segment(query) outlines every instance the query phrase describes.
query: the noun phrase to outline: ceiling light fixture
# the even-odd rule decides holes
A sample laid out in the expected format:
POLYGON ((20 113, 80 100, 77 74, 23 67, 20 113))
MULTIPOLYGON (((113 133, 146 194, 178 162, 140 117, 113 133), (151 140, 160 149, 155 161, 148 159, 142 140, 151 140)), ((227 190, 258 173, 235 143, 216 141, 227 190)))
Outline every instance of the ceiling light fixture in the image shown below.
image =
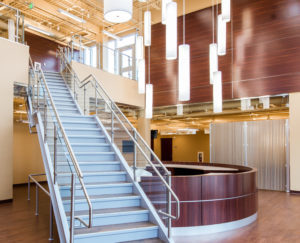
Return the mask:
POLYGON ((145 11, 144 14, 144 42, 145 46, 151 46, 151 12, 149 11, 145 11))
POLYGON ((231 16, 231 0, 222 0, 221 5, 222 15, 223 21, 228 22, 230 22, 231 16))
POLYGON ((104 0, 104 16, 105 20, 106 20, 113 23, 123 23, 128 21, 132 18, 133 6, 133 0, 104 0))
POLYGON ((138 59, 139 60, 144 58, 144 49, 143 36, 139 35, 136 38, 136 59, 138 59))
POLYGON ((164 24, 165 26, 166 22, 166 8, 168 3, 172 2, 172 0, 162 0, 161 6, 162 16, 161 14, 162 22, 161 20, 162 24, 164 24))
POLYGON ((177 57, 177 3, 175 2, 171 2, 167 4, 166 11, 166 59, 169 60, 175 60, 177 57))
POLYGON ((26 25, 27 28, 38 32, 46 35, 49 36, 53 37, 55 35, 52 33, 47 31, 34 26, 27 24, 29 25, 26 25))
POLYGON ((214 76, 213 91, 213 109, 214 113, 218 113, 222 112, 222 72, 220 71, 216 71, 218 72, 214 72, 214 76))
POLYGON ((212 1, 212 44, 209 45, 209 61, 210 79, 210 84, 213 84, 213 76, 214 72, 218 71, 218 47, 216 43, 215 42, 215 17, 214 4, 213 0, 212 1))
POLYGON ((219 15, 218 16, 218 33, 217 37, 218 51, 218 55, 221 56, 226 55, 226 23, 223 19, 221 14, 219 15))
POLYGON ((153 114, 153 86, 150 82, 150 45, 148 48, 148 84, 146 84, 146 95, 145 114, 145 118, 150 119, 152 118, 153 114))
POLYGON ((59 12, 64 15, 70 18, 71 18, 76 21, 82 23, 86 23, 86 21, 82 18, 76 16, 64 10, 60 9, 58 9, 58 13, 59 12))
POLYGON ((186 101, 190 100, 190 45, 186 44, 185 43, 185 0, 183 0, 183 44, 179 46, 179 50, 178 73, 179 86, 178 88, 179 92, 178 97, 179 101, 186 101))
POLYGON ((138 93, 140 94, 144 94, 145 92, 145 59, 140 59, 142 60, 138 60, 138 93))

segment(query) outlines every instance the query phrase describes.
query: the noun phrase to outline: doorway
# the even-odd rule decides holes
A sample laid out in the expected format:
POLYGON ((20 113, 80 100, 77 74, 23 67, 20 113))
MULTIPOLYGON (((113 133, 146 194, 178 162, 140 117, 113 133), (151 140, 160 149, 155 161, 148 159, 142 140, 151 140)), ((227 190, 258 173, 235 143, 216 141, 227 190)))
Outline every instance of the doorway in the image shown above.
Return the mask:
POLYGON ((164 161, 171 161, 173 160, 172 155, 172 138, 161 138, 161 160, 164 161))

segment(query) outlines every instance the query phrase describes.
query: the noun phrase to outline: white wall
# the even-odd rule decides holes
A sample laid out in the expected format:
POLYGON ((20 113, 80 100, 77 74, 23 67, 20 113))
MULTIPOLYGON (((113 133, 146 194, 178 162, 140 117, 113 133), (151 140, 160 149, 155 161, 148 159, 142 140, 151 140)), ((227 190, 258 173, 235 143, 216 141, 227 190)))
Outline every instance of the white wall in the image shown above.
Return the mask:
POLYGON ((1 55, 0 62, 0 80, 1 84, 0 95, 0 108, 1 112, 0 135, 0 201, 10 199, 12 198, 13 173, 13 86, 14 82, 24 83, 28 83, 28 69, 29 47, 18 43, 12 42, 6 39, 0 38, 0 51, 1 55))
POLYGON ((80 80, 82 80, 89 75, 93 74, 97 79, 104 87, 108 94, 115 102, 140 107, 144 107, 145 99, 145 94, 138 94, 138 85, 137 81, 133 80, 117 75, 106 72, 99 69, 95 68, 73 61, 72 62, 72 66, 78 76, 80 80))

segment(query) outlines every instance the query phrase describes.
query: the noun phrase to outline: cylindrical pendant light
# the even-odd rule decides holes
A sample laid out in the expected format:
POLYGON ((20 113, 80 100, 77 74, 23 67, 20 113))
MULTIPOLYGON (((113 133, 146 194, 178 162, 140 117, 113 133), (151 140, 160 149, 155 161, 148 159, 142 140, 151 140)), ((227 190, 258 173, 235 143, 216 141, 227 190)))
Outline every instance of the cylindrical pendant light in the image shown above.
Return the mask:
POLYGON ((151 12, 149 11, 145 11, 144 14, 144 45, 147 46, 151 46, 151 12))
POLYGON ((178 70, 179 68, 179 75, 178 73, 179 79, 179 98, 178 96, 179 101, 186 101, 190 100, 190 46, 186 44, 184 44, 179 46, 179 60, 178 64, 179 64, 178 70))
POLYGON ((162 24, 164 24, 165 26, 166 22, 166 8, 168 3, 172 2, 172 0, 162 0, 161 6, 162 14, 161 19, 162 17, 162 22, 161 20, 162 24))
POLYGON ((171 2, 167 4, 166 11, 166 59, 169 60, 175 60, 177 57, 177 3, 175 2, 171 2))
POLYGON ((145 92, 145 59, 141 59, 139 60, 138 61, 138 93, 140 94, 144 94, 145 92))
POLYGON ((214 76, 213 91, 213 109, 214 113, 218 113, 222 112, 222 72, 220 71, 214 72, 214 76))
POLYGON ((144 49, 143 36, 139 36, 141 35, 137 36, 136 41, 136 59, 139 60, 144 58, 144 49))
POLYGON ((121 23, 129 21, 132 17, 133 5, 133 0, 104 0, 104 16, 105 20, 106 20, 113 23, 121 23))
POLYGON ((222 56, 226 54, 226 22, 222 20, 222 15, 218 15, 218 28, 217 26, 218 32, 217 36, 218 54, 220 56, 222 56))
POLYGON ((222 0, 221 6, 222 14, 223 21, 228 22, 230 22, 231 16, 231 0, 222 0))
POLYGON ((151 84, 146 84, 146 103, 145 114, 145 118, 150 119, 152 118, 153 112, 153 85, 151 84))
POLYGON ((216 43, 213 43, 209 45, 209 57, 210 73, 210 84, 213 84, 213 76, 214 72, 218 71, 218 48, 216 43))

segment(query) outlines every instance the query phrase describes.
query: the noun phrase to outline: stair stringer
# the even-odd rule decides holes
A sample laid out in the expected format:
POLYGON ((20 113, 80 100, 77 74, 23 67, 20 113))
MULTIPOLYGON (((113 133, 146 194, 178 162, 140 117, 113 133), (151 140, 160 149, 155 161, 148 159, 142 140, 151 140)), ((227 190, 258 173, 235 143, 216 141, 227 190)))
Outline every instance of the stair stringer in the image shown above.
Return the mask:
POLYGON ((58 185, 54 185, 53 181, 53 169, 51 165, 51 157, 48 145, 44 143, 44 128, 42 120, 40 113, 36 113, 37 121, 36 128, 39 142, 42 156, 48 184, 49 191, 55 217, 58 232, 61 243, 68 243, 70 238, 70 234, 67 219, 63 205, 58 185))
POLYGON ((162 221, 159 216, 156 210, 139 184, 139 183, 134 181, 132 170, 129 166, 127 162, 121 153, 118 147, 113 143, 111 143, 111 139, 110 136, 100 120, 95 114, 94 116, 102 130, 103 130, 104 134, 107 139, 111 144, 113 150, 116 154, 121 163, 121 167, 127 172, 127 177, 128 181, 133 183, 133 192, 141 196, 141 206, 149 210, 149 221, 155 224, 159 227, 159 231, 158 234, 159 238, 165 242, 171 242, 167 235, 167 229, 162 221))

